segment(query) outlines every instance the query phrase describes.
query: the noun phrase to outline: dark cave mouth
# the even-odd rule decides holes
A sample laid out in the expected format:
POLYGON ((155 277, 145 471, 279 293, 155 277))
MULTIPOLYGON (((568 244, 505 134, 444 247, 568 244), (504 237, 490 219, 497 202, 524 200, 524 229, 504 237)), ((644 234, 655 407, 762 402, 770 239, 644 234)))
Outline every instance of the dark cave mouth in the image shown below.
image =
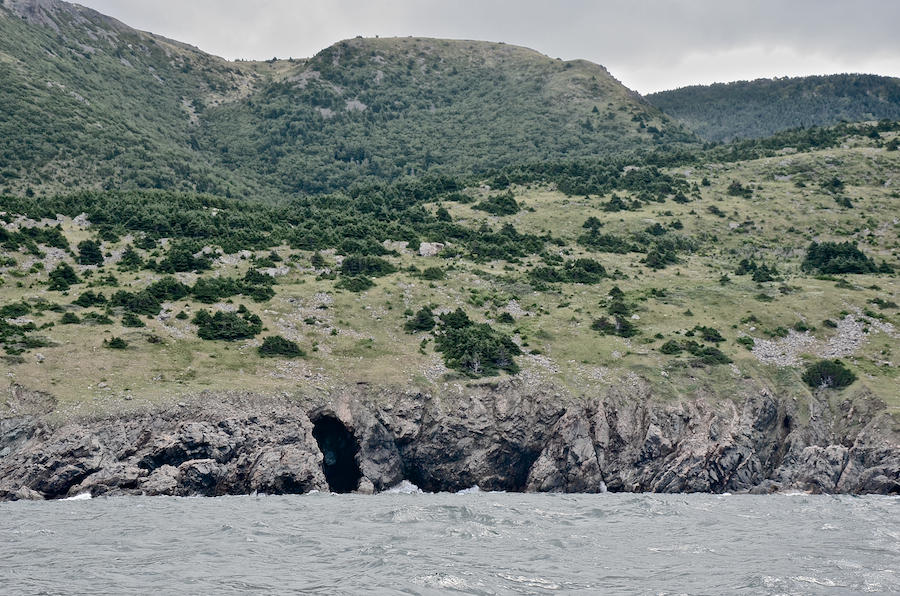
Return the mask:
POLYGON ((348 493, 357 489, 359 481, 362 476, 356 457, 359 450, 358 442, 351 432, 336 418, 329 416, 324 416, 314 423, 313 434, 323 455, 323 469, 325 477, 331 491, 338 493, 348 493))

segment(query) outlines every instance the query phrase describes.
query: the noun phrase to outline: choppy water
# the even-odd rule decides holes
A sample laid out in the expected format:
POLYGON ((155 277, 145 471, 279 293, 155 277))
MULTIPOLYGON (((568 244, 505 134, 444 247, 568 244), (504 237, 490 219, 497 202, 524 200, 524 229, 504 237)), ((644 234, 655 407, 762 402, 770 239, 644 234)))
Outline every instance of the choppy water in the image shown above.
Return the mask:
POLYGON ((176 498, 128 498, 32 503, 0 503, 0 593, 9 595, 142 594, 500 594, 688 594, 695 595, 900 593, 900 499, 872 497, 663 495, 533 495, 478 493, 462 494, 385 494, 370 496, 316 494, 280 497, 176 498))

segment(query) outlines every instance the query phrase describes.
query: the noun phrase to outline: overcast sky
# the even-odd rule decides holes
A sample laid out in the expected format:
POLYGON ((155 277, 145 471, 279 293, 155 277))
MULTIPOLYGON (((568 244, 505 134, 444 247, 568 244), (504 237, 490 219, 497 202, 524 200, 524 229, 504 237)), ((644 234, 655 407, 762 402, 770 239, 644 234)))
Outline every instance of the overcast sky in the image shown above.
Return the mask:
POLYGON ((231 59, 306 58, 340 40, 361 35, 365 37, 413 36, 498 41, 529 47, 554 58, 586 59, 604 66, 625 85, 644 94, 690 85, 762 78, 850 72, 900 76, 900 1, 892 0, 604 0, 180 0, 80 0, 83 4, 135 27, 194 45, 207 52, 231 59))

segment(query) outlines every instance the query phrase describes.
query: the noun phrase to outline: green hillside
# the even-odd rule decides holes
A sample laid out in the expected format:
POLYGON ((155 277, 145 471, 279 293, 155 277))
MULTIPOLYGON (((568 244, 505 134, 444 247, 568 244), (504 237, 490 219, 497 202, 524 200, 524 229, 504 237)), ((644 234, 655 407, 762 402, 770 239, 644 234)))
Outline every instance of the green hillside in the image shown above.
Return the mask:
POLYGON ((208 113, 201 140, 202 149, 287 193, 333 191, 360 179, 390 179, 427 172, 453 174, 563 157, 585 157, 668 142, 696 140, 610 76, 604 68, 585 61, 561 62, 523 48, 494 43, 413 38, 355 39, 337 43, 263 87, 251 97, 208 113))
POLYGON ((349 40, 328 48, 310 60, 231 63, 184 44, 139 31, 86 8, 56 0, 8 0, 0 5, 0 81, 0 192, 43 194, 74 189, 128 189, 151 188, 253 198, 275 198, 342 188, 359 179, 386 180, 428 172, 457 174, 535 160, 595 155, 670 141, 697 140, 616 81, 602 67, 583 61, 561 62, 522 48, 481 42, 412 39, 349 40))
POLYGON ((721 84, 691 86, 647 95, 646 99, 707 141, 727 142, 735 138, 759 138, 771 135, 778 131, 801 126, 830 126, 842 121, 872 121, 886 118, 894 120, 900 119, 900 79, 873 75, 836 75, 743 81, 721 84))
POLYGON ((0 265, 2 363, 9 379, 58 396, 63 415, 132 408, 213 390, 247 390, 278 395, 285 391, 324 396, 358 384, 411 389, 464 384, 511 374, 527 382, 558 384, 579 395, 619 386, 663 399, 701 393, 711 399, 728 399, 746 378, 756 379, 784 395, 804 395, 830 384, 838 400, 880 399, 886 408, 897 409, 896 388, 900 289, 895 285, 900 246, 896 216, 900 123, 799 130, 733 146, 552 162, 507 168, 485 177, 425 176, 392 184, 356 184, 348 191, 263 206, 242 200, 167 191, 93 191, 39 198, 1 196, 3 261, 0 265))
POLYGON ((244 187, 243 182, 192 148, 195 127, 191 115, 219 94, 223 100, 245 93, 253 78, 250 69, 235 66, 184 45, 130 29, 119 22, 82 7, 54 1, 8 2, 0 6, 0 138, 0 187, 9 192, 49 192, 75 188, 167 188, 223 190, 244 187))

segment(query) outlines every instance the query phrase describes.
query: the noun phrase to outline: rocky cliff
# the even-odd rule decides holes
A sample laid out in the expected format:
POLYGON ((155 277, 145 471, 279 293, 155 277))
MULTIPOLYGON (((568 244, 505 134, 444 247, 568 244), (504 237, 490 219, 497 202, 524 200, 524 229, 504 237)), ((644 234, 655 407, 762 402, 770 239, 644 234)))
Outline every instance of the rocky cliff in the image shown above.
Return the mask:
MULTIPOLYGON (((830 405, 824 393, 805 403, 781 398, 749 379, 734 400, 710 399, 700 394, 689 400, 661 402, 649 394, 638 400, 614 387, 597 398, 575 398, 548 387, 530 387, 511 379, 499 383, 446 389, 442 394, 349 392, 320 403, 263 398, 251 395, 205 395, 162 411, 122 415, 108 419, 70 422, 54 427, 40 411, 6 418, 0 426, 0 499, 53 499, 88 493, 95 495, 213 495, 259 493, 283 494, 330 490, 372 492, 386 489, 407 479, 427 491, 454 491, 477 485, 486 490, 582 492, 625 491, 683 492, 766 492, 799 490, 828 493, 900 493, 900 446, 892 431, 891 417, 875 399, 855 401, 870 404, 866 412, 830 405)), ((19 387, 10 393, 18 403, 40 403, 19 387)))

